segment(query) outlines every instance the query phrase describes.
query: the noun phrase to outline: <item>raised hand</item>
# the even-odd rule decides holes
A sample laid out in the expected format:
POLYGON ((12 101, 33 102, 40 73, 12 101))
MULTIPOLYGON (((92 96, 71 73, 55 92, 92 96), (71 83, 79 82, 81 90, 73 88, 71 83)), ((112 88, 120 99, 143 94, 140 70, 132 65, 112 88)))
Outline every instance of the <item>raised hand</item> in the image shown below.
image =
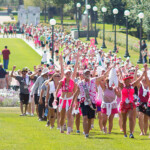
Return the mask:
POLYGON ((16 66, 13 66, 13 70, 17 69, 16 68, 16 66))

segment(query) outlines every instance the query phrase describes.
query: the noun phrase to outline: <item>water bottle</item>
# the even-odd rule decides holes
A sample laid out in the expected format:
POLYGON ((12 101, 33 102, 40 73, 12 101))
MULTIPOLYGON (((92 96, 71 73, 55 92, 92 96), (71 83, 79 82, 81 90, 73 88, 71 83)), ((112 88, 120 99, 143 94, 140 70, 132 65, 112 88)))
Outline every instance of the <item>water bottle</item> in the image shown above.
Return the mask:
POLYGON ((46 116, 47 118, 48 112, 48 107, 47 109, 46 107, 44 116, 46 116))
POLYGON ((57 103, 58 102, 54 101, 53 104, 52 104, 54 109, 57 109, 57 103))

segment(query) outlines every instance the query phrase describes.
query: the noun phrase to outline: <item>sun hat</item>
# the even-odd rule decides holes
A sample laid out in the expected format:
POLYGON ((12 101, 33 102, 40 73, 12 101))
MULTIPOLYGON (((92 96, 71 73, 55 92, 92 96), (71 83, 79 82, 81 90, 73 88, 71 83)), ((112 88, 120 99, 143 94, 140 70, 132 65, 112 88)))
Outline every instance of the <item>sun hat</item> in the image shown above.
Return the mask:
POLYGON ((23 68, 22 71, 23 72, 27 72, 29 70, 27 68, 23 68))
POLYGON ((66 74, 66 73, 71 72, 71 70, 67 69, 63 72, 66 74))
POLYGON ((83 72, 84 75, 86 72, 90 72, 90 70, 89 69, 85 69, 83 72))
POLYGON ((48 68, 44 68, 42 71, 41 76, 42 76, 48 73, 49 71, 49 69, 48 68))
POLYGON ((129 79, 133 79, 133 76, 129 75, 131 74, 126 74, 123 76, 123 80, 129 79))
POLYGON ((56 72, 53 70, 51 70, 47 73, 50 75, 54 74, 56 72))

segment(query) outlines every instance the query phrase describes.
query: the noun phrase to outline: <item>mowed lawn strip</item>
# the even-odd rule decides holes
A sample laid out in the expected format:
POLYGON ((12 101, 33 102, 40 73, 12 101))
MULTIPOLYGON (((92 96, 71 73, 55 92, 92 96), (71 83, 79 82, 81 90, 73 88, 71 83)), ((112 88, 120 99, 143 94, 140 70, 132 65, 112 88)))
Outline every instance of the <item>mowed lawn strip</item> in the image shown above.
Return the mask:
MULTIPOLYGON (((20 112, 19 108, 0 108, 0 150, 28 150, 26 149, 35 150, 46 150, 44 149, 53 150, 96 150, 100 149, 105 150, 134 150, 138 149, 142 150, 149 149, 150 138, 149 140, 148 136, 139 136, 140 132, 139 127, 137 122, 136 127, 134 134, 135 139, 130 139, 129 137, 125 138, 124 139, 123 134, 119 129, 118 122, 118 118, 114 118, 114 126, 111 134, 104 135, 100 130, 99 132, 98 119, 95 120, 94 125, 94 129, 90 133, 90 139, 85 139, 82 133, 83 132, 82 127, 82 119, 80 127, 81 131, 80 135, 75 133, 75 124, 74 127, 74 132, 69 135, 64 134, 60 134, 58 130, 56 129, 57 125, 55 123, 55 128, 50 130, 50 128, 45 126, 46 122, 38 122, 37 116, 33 117, 19 117, 20 112)), ((127 131, 129 130, 128 123, 127 124, 127 131)), ((128 136, 130 135, 128 131, 128 136)))
MULTIPOLYGON (((8 48, 11 52, 9 63, 9 67, 8 70, 12 70, 12 68, 15 64, 17 67, 16 71, 18 69, 22 69, 23 67, 27 67, 32 70, 33 70, 33 66, 35 65, 39 65, 41 60, 41 56, 35 52, 32 48, 21 39, 14 38, 10 39, 11 38, 6 38, 4 39, 0 38, 0 51, 4 49, 4 46, 8 46, 8 48)), ((1 60, 1 64, 3 62, 2 55, 0 56, 1 60)))

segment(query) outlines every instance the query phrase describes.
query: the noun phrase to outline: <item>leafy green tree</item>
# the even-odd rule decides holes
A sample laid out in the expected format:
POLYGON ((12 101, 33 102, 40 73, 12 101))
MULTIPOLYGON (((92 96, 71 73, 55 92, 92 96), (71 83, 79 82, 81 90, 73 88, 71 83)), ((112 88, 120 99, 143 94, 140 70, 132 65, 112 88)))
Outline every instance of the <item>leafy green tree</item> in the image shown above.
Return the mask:
POLYGON ((19 0, 19 5, 24 5, 24 0, 19 0))
POLYGON ((117 24, 120 25, 124 25, 125 23, 124 12, 126 5, 126 1, 124 0, 98 0, 96 4, 98 6, 99 10, 99 21, 102 21, 103 12, 102 14, 101 9, 103 6, 107 7, 107 13, 105 15, 105 19, 106 23, 114 24, 112 23, 114 23, 114 19, 113 10, 115 8, 117 8, 119 12, 118 11, 117 20, 117 24))
POLYGON ((138 34, 139 32, 139 25, 140 21, 138 17, 138 15, 141 11, 142 12, 144 13, 143 24, 143 28, 146 33, 147 33, 147 34, 149 38, 150 32, 150 0, 127 0, 129 9, 130 9, 131 14, 129 20, 130 18, 130 21, 131 25, 137 28, 138 34))
POLYGON ((62 31, 63 29, 63 15, 64 17, 63 12, 64 14, 63 10, 66 3, 67 4, 71 1, 69 0, 53 0, 53 3, 57 5, 56 6, 60 8, 60 13, 61 19, 62 31))

